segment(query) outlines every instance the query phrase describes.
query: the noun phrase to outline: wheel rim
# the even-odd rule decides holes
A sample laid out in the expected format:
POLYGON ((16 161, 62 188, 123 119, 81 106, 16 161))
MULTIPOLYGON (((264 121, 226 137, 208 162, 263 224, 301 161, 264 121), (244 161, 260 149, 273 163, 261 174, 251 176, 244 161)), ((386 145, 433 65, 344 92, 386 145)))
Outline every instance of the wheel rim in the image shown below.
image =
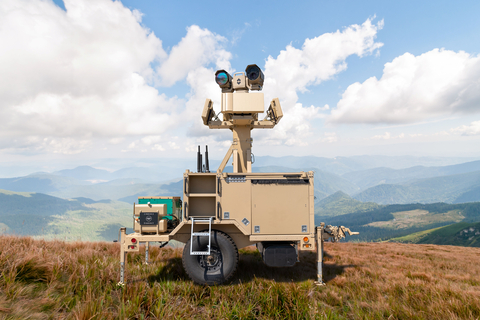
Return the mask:
POLYGON ((221 252, 216 248, 211 248, 210 253, 210 255, 206 255, 198 256, 198 261, 200 266, 203 268, 207 269, 207 271, 211 271, 212 272, 220 270, 223 265, 223 262, 221 252))

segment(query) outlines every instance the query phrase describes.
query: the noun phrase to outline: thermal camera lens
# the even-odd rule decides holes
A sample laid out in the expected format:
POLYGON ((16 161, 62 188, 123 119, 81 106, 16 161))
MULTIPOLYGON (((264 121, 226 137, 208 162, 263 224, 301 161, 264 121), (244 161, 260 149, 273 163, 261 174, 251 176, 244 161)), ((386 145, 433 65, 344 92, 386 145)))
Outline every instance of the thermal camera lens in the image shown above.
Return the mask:
POLYGON ((259 67, 255 66, 251 66, 246 70, 247 76, 249 80, 255 80, 259 77, 260 71, 259 67))
POLYGON ((227 83, 228 79, 228 75, 224 72, 221 72, 216 75, 216 83, 219 85, 225 85, 227 83))

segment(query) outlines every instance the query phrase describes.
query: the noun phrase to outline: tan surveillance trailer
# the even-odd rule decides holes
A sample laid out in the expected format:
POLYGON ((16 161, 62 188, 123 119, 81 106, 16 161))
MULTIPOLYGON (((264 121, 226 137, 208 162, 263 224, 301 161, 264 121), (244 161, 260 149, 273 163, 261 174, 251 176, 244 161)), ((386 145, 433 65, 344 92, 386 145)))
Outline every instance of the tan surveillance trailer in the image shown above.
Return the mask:
POLYGON ((259 114, 264 112, 264 95, 259 91, 263 88, 264 74, 257 65, 249 65, 244 72, 237 72, 232 76, 224 70, 216 71, 215 80, 222 90, 220 113, 216 115, 211 99, 206 100, 202 114, 203 123, 211 129, 230 129, 233 134, 232 144, 216 172, 210 172, 208 158, 208 147, 205 153, 205 165, 199 148, 197 155, 197 172, 186 171, 183 176, 183 204, 179 197, 139 197, 139 204, 134 204, 134 233, 126 235, 126 228, 120 228, 121 262, 120 284, 124 283, 125 259, 127 252, 139 252, 141 242, 146 244, 146 263, 148 263, 149 242, 162 242, 161 247, 174 240, 185 243, 182 260, 186 272, 195 283, 211 285, 220 284, 232 278, 238 266, 238 249, 256 244, 266 266, 274 267, 289 267, 299 261, 299 251, 317 251, 317 283, 322 285, 323 241, 337 241, 349 234, 358 234, 342 226, 338 227, 314 224, 314 175, 313 171, 292 173, 252 173, 252 145, 251 130, 259 128, 274 128, 284 116, 278 98, 273 99, 267 108, 265 117, 259 121, 259 114), (222 172, 231 158, 233 167, 233 173, 222 172))

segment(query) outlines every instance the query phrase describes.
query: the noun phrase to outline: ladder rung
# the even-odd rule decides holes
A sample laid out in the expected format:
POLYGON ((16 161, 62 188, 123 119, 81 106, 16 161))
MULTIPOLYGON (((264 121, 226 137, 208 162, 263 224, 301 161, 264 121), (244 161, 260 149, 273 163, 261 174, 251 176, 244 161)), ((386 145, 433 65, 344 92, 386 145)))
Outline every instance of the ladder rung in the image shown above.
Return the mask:
POLYGON ((213 217, 206 218, 204 217, 199 218, 191 217, 191 228, 190 249, 190 254, 193 255, 209 255, 210 253, 211 237, 211 228, 213 217), (193 251, 193 237, 196 236, 208 237, 208 244, 207 246, 208 250, 206 251, 193 251), (208 232, 194 232, 194 226, 196 222, 199 223, 207 223, 209 224, 209 228, 208 232))
POLYGON ((191 254, 192 255, 208 255, 211 253, 207 251, 205 252, 192 251, 191 254))

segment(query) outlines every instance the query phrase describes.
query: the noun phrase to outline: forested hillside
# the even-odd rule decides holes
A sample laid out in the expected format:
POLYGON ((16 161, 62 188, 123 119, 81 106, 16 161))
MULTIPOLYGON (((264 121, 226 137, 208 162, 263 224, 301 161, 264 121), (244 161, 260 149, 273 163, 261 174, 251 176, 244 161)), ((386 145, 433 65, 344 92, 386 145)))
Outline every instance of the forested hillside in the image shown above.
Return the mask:
POLYGON ((403 237, 395 238, 388 240, 391 242, 414 243, 421 244, 455 245, 456 246, 480 247, 480 222, 473 223, 463 222, 458 223, 439 228, 431 229, 416 233, 411 234, 403 237))
POLYGON ((391 205, 383 206, 367 211, 362 211, 336 216, 316 216, 315 219, 316 224, 322 222, 333 225, 342 225, 348 227, 353 231, 357 231, 361 234, 347 238, 350 241, 372 241, 404 236, 412 233, 443 226, 448 225, 462 221, 467 222, 475 222, 480 221, 480 201, 475 203, 453 204, 440 203, 428 204, 417 204, 391 205))
POLYGON ((76 240, 81 239, 93 241, 105 240, 110 241, 117 238, 119 228, 123 226, 131 228, 131 205, 121 202, 106 200, 95 201, 88 198, 80 198, 67 200, 39 193, 22 193, 0 190, 0 234, 4 233, 37 237, 48 239, 59 239, 76 240))
POLYGON ((62 199, 43 194, 33 193, 17 193, 4 190, 0 190, 0 221, 6 226, 7 232, 22 235, 29 235, 33 236, 45 234, 49 228, 49 224, 52 220, 51 216, 63 216, 68 211, 82 210, 87 212, 92 210, 92 208, 85 207, 81 202, 62 199))
POLYGON ((315 214, 321 216, 336 216, 354 212, 358 212, 367 211, 380 207, 381 206, 377 204, 372 202, 367 202, 367 203, 354 199, 347 194, 341 191, 337 191, 337 192, 325 198, 320 200, 315 203, 315 214))

